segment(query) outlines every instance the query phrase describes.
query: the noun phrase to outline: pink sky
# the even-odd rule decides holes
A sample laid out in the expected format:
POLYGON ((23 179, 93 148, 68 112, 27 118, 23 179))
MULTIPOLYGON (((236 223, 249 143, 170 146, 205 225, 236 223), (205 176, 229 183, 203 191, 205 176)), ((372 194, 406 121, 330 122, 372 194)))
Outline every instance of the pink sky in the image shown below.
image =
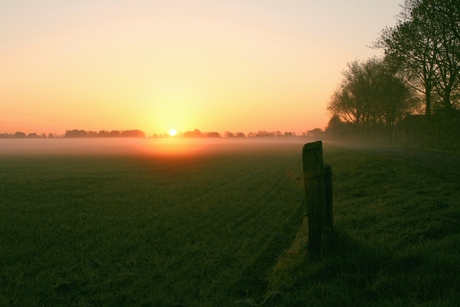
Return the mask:
POLYGON ((179 131, 198 129, 208 131, 288 131, 299 133, 319 127, 324 129, 329 118, 325 108, 330 96, 340 80, 341 72, 349 61, 380 55, 380 51, 368 48, 383 28, 394 25, 401 1, 362 0, 290 1, 273 0, 235 1, 200 0, 192 1, 56 1, 31 1, 2 1, 0 7, 0 132, 13 133, 17 131, 62 134, 69 129, 100 130, 118 130, 141 129, 148 135, 167 132, 173 128, 179 131))

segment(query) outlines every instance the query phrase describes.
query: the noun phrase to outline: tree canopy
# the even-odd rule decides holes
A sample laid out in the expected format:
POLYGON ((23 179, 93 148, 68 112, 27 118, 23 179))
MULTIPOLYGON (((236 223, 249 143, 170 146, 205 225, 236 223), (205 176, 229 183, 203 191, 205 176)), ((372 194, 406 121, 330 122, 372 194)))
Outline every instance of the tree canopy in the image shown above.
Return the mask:
POLYGON ((341 129, 355 136, 367 136, 374 134, 393 136, 398 129, 405 134, 404 129, 417 129, 417 138, 429 137, 430 141, 435 143, 440 139, 444 139, 446 144, 458 143, 460 139, 460 0, 405 0, 395 26, 384 28, 372 46, 384 50, 383 58, 374 58, 363 61, 359 60, 349 63, 342 75, 342 81, 333 93, 327 107, 332 116, 326 131, 337 131, 341 129), (417 121, 425 124, 410 125, 411 120, 399 125, 410 114, 424 114, 417 121))
POLYGON ((347 64, 347 69, 342 73, 343 77, 342 82, 334 92, 328 105, 328 110, 335 119, 334 123, 337 127, 337 120, 339 119, 352 125, 356 133, 363 135, 369 135, 369 133, 382 133, 391 134, 396 124, 402 119, 405 114, 414 110, 418 107, 418 100, 413 97, 410 87, 394 72, 392 68, 384 59, 373 58, 366 61, 361 61, 357 60, 347 64))

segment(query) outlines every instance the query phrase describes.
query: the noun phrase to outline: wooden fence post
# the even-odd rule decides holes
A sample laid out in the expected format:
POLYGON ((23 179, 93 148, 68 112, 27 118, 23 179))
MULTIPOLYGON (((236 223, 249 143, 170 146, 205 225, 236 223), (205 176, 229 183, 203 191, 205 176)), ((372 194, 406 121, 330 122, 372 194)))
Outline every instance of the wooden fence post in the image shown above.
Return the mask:
POLYGON ((332 240, 332 191, 331 166, 328 165, 324 166, 323 164, 322 141, 308 143, 304 145, 302 154, 304 177, 304 184, 306 197, 308 224, 308 250, 314 257, 329 252, 332 240))

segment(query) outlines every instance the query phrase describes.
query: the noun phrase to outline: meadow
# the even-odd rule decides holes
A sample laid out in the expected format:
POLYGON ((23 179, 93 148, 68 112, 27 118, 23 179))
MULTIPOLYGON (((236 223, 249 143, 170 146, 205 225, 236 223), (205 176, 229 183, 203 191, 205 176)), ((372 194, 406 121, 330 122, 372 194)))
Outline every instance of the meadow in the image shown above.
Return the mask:
POLYGON ((0 143, 0 234, 1 306, 341 306, 402 305, 450 306, 460 303, 460 209, 458 205, 460 186, 459 176, 343 147, 324 144, 324 161, 332 165, 334 196, 334 221, 336 229, 336 247, 332 254, 319 260, 310 259, 306 251, 305 210, 301 160, 302 139, 278 142, 186 141, 179 143, 163 140, 161 144, 115 143, 101 143, 73 140, 40 140, 36 143, 10 143, 0 143))

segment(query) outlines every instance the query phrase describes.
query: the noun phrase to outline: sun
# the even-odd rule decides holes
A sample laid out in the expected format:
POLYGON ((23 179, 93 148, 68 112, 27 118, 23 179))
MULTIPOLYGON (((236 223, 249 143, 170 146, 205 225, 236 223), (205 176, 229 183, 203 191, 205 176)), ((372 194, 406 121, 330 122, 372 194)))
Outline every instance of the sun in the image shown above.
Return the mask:
POLYGON ((171 129, 169 132, 169 135, 173 137, 176 136, 177 132, 175 129, 171 129))

